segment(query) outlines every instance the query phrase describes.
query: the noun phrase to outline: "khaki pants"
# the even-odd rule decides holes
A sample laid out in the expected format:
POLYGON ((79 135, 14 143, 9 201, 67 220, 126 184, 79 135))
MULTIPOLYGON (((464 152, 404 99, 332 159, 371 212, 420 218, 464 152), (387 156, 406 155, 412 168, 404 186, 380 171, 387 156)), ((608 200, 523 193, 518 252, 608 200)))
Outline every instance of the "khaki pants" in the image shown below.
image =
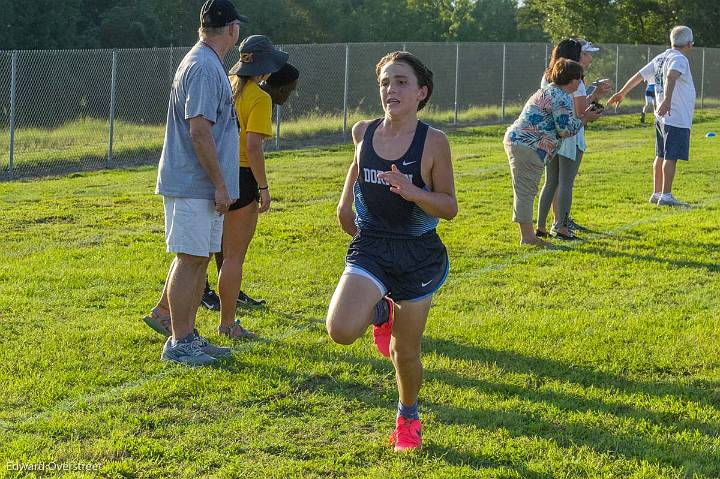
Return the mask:
POLYGON ((511 172, 514 198, 513 209, 513 221, 519 223, 533 223, 533 211, 534 199, 538 191, 538 187, 544 168, 544 163, 533 149, 520 145, 504 145, 509 162, 511 172))

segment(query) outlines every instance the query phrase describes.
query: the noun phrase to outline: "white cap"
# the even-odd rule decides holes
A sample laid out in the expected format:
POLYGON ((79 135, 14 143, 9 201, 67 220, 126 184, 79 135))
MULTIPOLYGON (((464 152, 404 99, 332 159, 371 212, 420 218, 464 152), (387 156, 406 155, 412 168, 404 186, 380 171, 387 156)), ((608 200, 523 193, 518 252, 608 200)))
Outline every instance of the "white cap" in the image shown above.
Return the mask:
POLYGON ((581 51, 586 52, 596 52, 600 50, 599 48, 595 46, 590 42, 586 40, 582 39, 581 39, 577 41, 579 41, 581 45, 581 51))

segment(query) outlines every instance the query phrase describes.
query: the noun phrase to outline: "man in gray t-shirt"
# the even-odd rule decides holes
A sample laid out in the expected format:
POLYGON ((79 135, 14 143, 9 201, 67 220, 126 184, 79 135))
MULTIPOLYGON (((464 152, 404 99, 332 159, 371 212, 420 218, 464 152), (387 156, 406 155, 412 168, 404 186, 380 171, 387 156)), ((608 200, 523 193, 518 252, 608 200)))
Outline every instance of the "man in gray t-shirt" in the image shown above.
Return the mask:
POLYGON ((194 327, 195 317, 205 283, 205 274, 210 256, 221 250, 223 215, 239 195, 239 133, 232 92, 222 59, 239 39, 240 25, 246 18, 239 15, 230 0, 207 0, 200 12, 200 40, 182 60, 175 75, 170 96, 164 145, 159 165, 156 192, 163 196, 167 251, 177 254, 168 273, 164 293, 167 297, 169 310, 161 308, 163 299, 145 320, 152 328, 169 335, 163 350, 161 359, 191 365, 213 364, 217 358, 230 355, 230 349, 215 347, 199 336, 194 327))
POLYGON ((239 132, 232 91, 227 75, 218 55, 207 43, 201 41, 194 46, 181 62, 175 75, 170 96, 164 145, 159 166, 156 193, 167 196, 215 200, 218 189, 209 176, 208 165, 203 165, 195 149, 191 121, 197 119, 206 120, 209 124, 216 153, 216 160, 225 183, 225 187, 230 198, 238 199, 239 155, 239 132))

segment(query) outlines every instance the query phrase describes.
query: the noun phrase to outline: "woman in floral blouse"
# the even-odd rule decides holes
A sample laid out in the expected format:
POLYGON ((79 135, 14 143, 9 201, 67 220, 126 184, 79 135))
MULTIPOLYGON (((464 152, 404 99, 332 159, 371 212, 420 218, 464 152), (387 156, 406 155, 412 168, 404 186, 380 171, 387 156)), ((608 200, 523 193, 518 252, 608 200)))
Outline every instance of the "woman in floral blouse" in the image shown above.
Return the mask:
POLYGON ((562 138, 576 135, 585 124, 599 118, 601 114, 589 107, 581 117, 575 116, 571 94, 576 91, 583 75, 583 67, 577 62, 561 58, 553 67, 547 77, 551 83, 531 96, 519 117, 507 130, 504 139, 505 150, 509 160, 514 194, 513 221, 519 224, 521 244, 533 244, 543 246, 548 244, 536 236, 533 227, 533 203, 538 190, 538 185, 545 165, 559 149, 562 138))

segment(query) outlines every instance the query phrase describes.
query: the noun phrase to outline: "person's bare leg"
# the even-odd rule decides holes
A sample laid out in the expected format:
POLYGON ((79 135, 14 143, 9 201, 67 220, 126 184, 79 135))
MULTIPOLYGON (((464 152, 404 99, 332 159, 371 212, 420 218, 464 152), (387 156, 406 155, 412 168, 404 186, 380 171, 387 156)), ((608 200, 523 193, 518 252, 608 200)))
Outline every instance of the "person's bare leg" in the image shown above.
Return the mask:
POLYGON ((330 337, 334 342, 345 345, 351 344, 357 339, 362 336, 374 319, 375 307, 382 297, 381 292, 376 284, 368 278, 357 274, 343 274, 340 278, 330 303, 326 320, 326 328, 330 337))
POLYGON ((520 232, 520 240, 521 244, 532 244, 538 239, 534 232, 532 223, 518 223, 519 228, 520 232))
POLYGON ((166 284, 172 322, 171 326, 173 339, 177 341, 184 338, 193 331, 194 327, 195 316, 201 299, 204 286, 204 280, 209 258, 178 253, 176 259, 174 268, 166 284))
POLYGON ((221 318, 220 325, 224 328, 230 328, 234 324, 238 298, 241 287, 244 260, 256 228, 258 217, 258 205, 255 201, 240 209, 230 211, 225 215, 223 229, 223 255, 218 284, 218 289, 221 305, 221 318))
POLYGON ((170 265, 159 301, 151 311, 153 317, 165 317, 170 316, 170 310, 167 291, 169 282, 176 264, 177 258, 173 258, 173 260, 170 265))
POLYGON ((541 239, 536 236, 534 228, 532 223, 518 223, 519 228, 520 232, 520 243, 525 244, 542 246, 544 247, 550 244, 541 239))
POLYGON ((518 223, 521 238, 520 243, 522 245, 533 245, 538 246, 543 248, 547 247, 551 247, 552 244, 536 236, 532 223, 518 223))
POLYGON ((662 193, 664 194, 672 192, 672 187, 676 170, 677 161, 671 160, 664 160, 662 163, 662 193))
POLYGON ((656 157, 654 163, 654 193, 661 193, 663 190, 663 170, 664 158, 656 157))
POLYGON ((396 379, 400 402, 406 406, 411 406, 417 402, 423 378, 423 368, 421 360, 421 349, 422 337, 431 305, 432 296, 415 302, 399 301, 390 345, 391 359, 396 371, 396 379))
POLYGON ((220 272, 222 267, 224 257, 222 252, 217 252, 219 253, 215 253, 215 261, 218 274, 218 276, 220 272))

